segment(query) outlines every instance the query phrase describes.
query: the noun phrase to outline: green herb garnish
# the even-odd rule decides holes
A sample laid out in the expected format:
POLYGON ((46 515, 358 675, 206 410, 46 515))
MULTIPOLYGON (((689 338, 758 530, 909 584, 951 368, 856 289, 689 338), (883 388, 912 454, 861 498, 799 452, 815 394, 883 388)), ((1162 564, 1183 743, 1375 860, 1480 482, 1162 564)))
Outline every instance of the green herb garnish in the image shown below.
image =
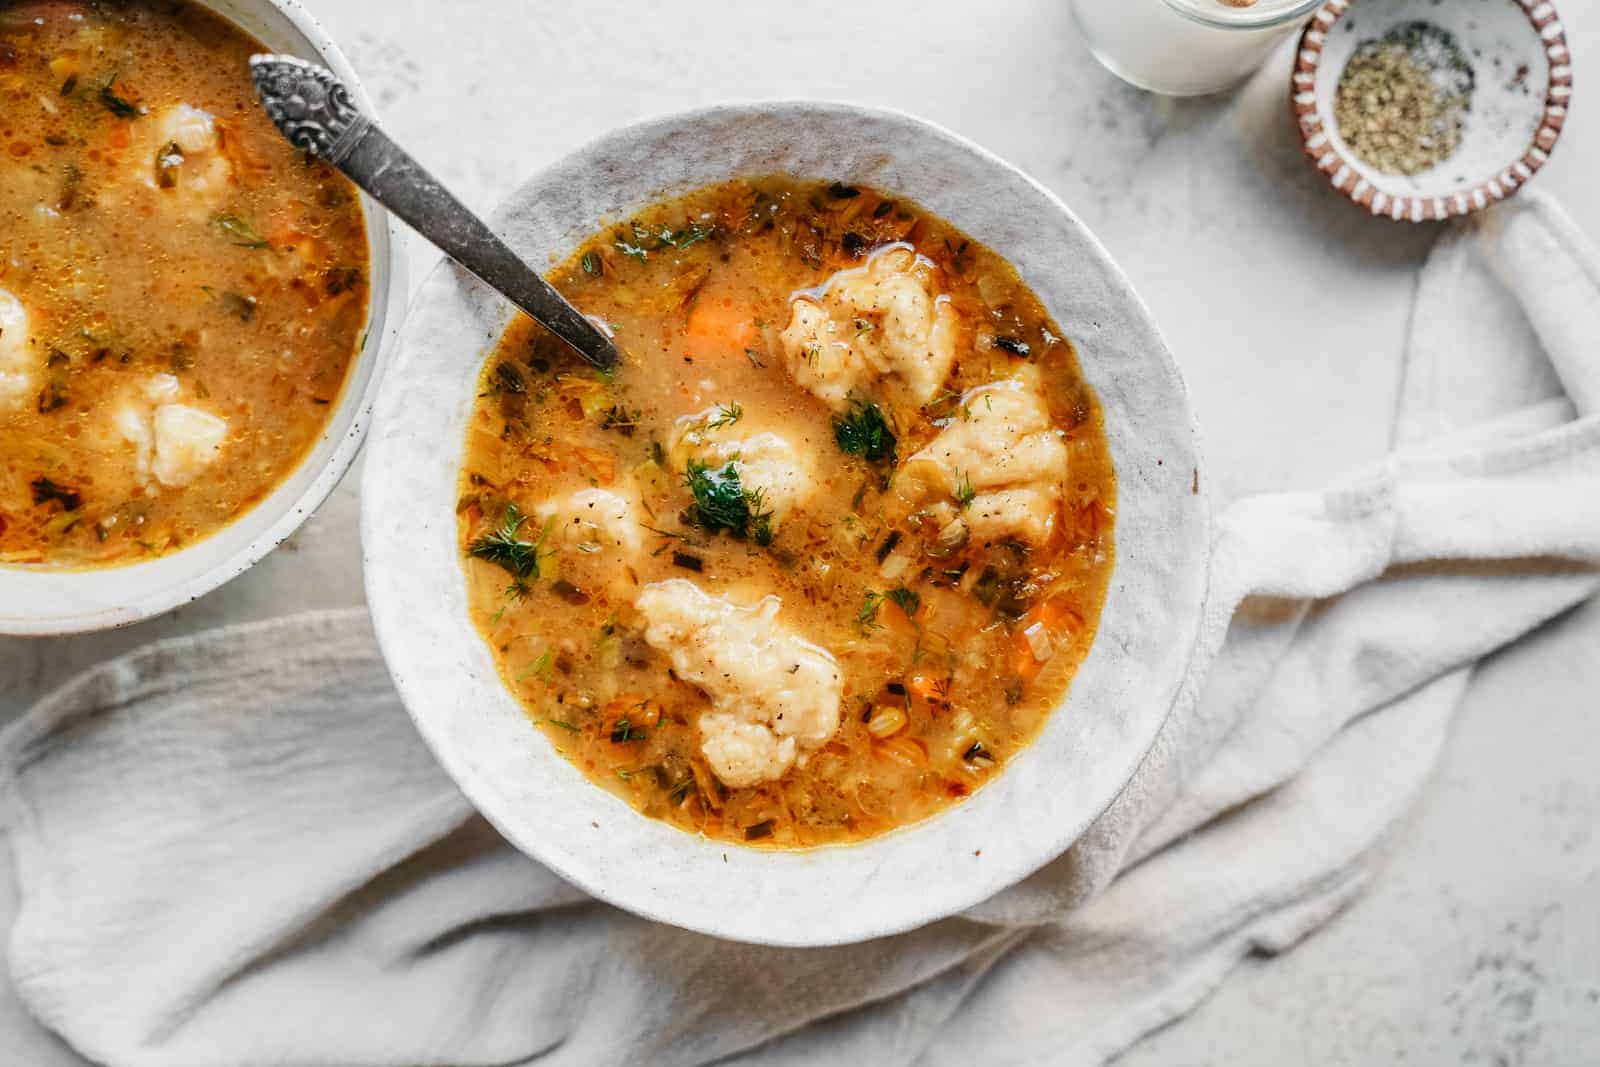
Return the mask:
POLYGON ((614 247, 623 254, 647 263, 649 253, 669 247, 682 250, 708 238, 713 234, 715 228, 694 220, 681 229, 675 230, 668 226, 663 226, 658 230, 653 230, 636 221, 629 223, 629 236, 620 235, 614 238, 614 247))
POLYGON ((965 472, 957 471, 957 481, 954 493, 955 500, 961 509, 965 509, 971 505, 976 496, 976 490, 969 476, 965 472))
POLYGON ((913 617, 920 607, 921 601, 920 594, 902 585, 890 590, 885 594, 887 598, 900 607, 908 617, 913 617))
POLYGON ((865 590, 863 597, 863 602, 856 616, 856 622, 862 633, 869 633, 880 625, 877 620, 880 608, 885 598, 884 594, 871 590, 865 590))
POLYGON ((713 418, 707 422, 707 429, 720 429, 737 423, 743 416, 742 405, 736 402, 728 405, 719 405, 713 418))
POLYGON ((217 296, 217 301, 225 311, 238 317, 242 322, 247 323, 252 322, 258 306, 257 298, 232 291, 225 291, 217 296))
POLYGON ((888 462, 891 466, 895 463, 896 438, 882 412, 876 404, 856 400, 848 412, 833 419, 833 427, 836 444, 845 454, 858 455, 870 462, 888 462))
POLYGON ((526 382, 520 370, 514 365, 509 362, 501 362, 494 367, 492 392, 507 394, 524 394, 526 390, 526 382))
POLYGON ((137 107, 117 94, 114 89, 116 74, 100 89, 98 96, 99 101, 118 118, 127 119, 133 119, 138 117, 140 113, 137 107))
POLYGON ((526 520, 515 503, 508 503, 500 525, 476 539, 470 546, 468 551, 470 556, 495 564, 505 570, 521 583, 539 577, 539 548, 545 538, 543 533, 537 541, 527 541, 519 536, 519 531, 526 520))
POLYGON ((618 719, 611 732, 610 739, 613 743, 627 743, 646 739, 647 732, 633 724, 625 715, 618 719))
POLYGON ((237 215, 230 213, 224 213, 216 216, 213 221, 223 233, 229 237, 236 246, 254 249, 266 249, 270 244, 246 221, 237 215))
POLYGON ((584 253, 581 259, 581 265, 584 272, 592 276, 598 276, 601 272, 601 262, 597 254, 591 251, 584 253))
POLYGON ((53 501, 59 503, 64 511, 69 512, 75 511, 81 506, 81 493, 60 485, 42 476, 32 480, 30 486, 33 503, 38 506, 53 501))
POLYGON ((744 487, 735 463, 731 461, 719 469, 690 460, 686 474, 686 483, 694 500, 687 517, 691 523, 714 533, 725 530, 737 538, 747 538, 760 545, 770 544, 772 536, 770 510, 763 510, 764 494, 761 489, 748 489, 744 487))
POLYGON ((547 647, 541 655, 526 668, 516 676, 515 681, 520 683, 535 675, 539 675, 547 685, 553 678, 553 663, 551 650, 547 647))
POLYGON ((621 405, 613 405, 604 414, 601 421, 601 428, 605 430, 614 430, 626 437, 631 437, 635 431, 642 417, 642 409, 628 409, 621 405))

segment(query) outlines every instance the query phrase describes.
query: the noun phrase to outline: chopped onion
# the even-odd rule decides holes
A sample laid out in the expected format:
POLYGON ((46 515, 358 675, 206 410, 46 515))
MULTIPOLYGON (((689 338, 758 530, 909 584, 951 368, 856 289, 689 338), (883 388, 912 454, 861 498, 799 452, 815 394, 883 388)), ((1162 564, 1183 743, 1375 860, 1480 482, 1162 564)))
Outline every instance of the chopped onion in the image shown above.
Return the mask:
POLYGON ((899 553, 888 556, 880 567, 880 576, 889 580, 897 579, 908 570, 912 562, 910 557, 899 553))
POLYGON ((1036 662, 1043 663, 1048 659, 1052 651, 1051 638, 1047 627, 1041 622, 1034 622, 1023 631, 1023 635, 1027 642, 1036 662))

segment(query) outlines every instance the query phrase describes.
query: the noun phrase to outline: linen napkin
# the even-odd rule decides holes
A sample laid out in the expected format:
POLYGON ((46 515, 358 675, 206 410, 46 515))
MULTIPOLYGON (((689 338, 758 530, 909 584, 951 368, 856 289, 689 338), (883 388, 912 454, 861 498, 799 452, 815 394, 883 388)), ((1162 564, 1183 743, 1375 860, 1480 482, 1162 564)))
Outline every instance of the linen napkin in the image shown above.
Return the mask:
POLYGON ((498 839, 437 768, 397 704, 362 610, 315 614, 164 642, 103 665, 44 700, 0 740, 0 760, 21 905, 9 950, 17 990, 32 1012, 89 1057, 112 1065, 283 1065, 836 1063, 1096 1064, 1196 1005, 1247 951, 1283 951, 1338 911, 1372 877, 1376 847, 1425 785, 1474 662, 1600 590, 1600 261, 1556 205, 1532 194, 1443 233, 1419 281, 1392 457, 1330 489, 1238 499, 1218 519, 1211 601, 1195 668, 1155 746, 1121 796, 1064 857, 969 913, 892 939, 811 951, 736 945, 650 923, 591 900, 498 839))

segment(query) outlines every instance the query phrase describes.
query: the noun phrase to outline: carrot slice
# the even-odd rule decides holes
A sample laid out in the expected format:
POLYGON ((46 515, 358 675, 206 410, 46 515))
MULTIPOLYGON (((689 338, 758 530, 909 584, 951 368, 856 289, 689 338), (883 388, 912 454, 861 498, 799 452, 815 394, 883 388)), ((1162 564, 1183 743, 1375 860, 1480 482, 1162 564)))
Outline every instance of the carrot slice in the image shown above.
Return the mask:
POLYGON ((703 293, 694 303, 688 316, 685 331, 685 340, 691 348, 723 349, 741 352, 756 342, 757 334, 754 319, 748 308, 737 303, 729 297, 703 293))
POLYGON ((1082 625, 1082 620, 1069 609, 1061 598, 1055 597, 1039 602, 1019 620, 1014 631, 1012 661, 1013 672, 1024 681, 1030 681, 1044 665, 1035 655, 1032 634, 1036 636, 1041 627, 1049 645, 1053 648, 1065 633, 1082 625))

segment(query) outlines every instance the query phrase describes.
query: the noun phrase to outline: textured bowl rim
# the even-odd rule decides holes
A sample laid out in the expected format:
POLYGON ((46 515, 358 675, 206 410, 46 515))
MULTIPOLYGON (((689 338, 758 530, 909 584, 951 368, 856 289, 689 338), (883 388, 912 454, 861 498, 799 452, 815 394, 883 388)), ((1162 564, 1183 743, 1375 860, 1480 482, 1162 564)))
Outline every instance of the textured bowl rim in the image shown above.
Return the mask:
MULTIPOLYGON (((388 247, 383 259, 385 278, 383 292, 370 291, 365 346, 353 361, 337 405, 330 412, 319 439, 286 478, 304 470, 316 448, 334 432, 343 413, 354 410, 352 418, 315 477, 297 495, 278 502, 282 512, 245 544, 215 564, 142 596, 119 600, 114 597, 91 609, 61 611, 55 614, 9 616, 0 609, 0 636, 43 637, 87 633, 129 626, 194 601, 244 573, 295 533, 340 483, 359 454, 367 432, 374 403, 404 317, 409 293, 406 256, 407 233, 400 223, 364 194, 362 200, 368 233, 383 232, 388 247), (365 384, 357 390, 357 369, 364 358, 371 368, 365 384)), ((282 16, 311 46, 317 58, 344 82, 360 110, 374 115, 373 105, 348 59, 315 17, 296 0, 197 0, 198 4, 236 27, 239 23, 226 7, 269 9, 282 16)), ((114 584, 118 575, 142 566, 182 557, 224 535, 227 528, 153 561, 76 572, 0 566, 0 591, 11 575, 75 577, 89 575, 99 582, 114 584)), ((277 490, 228 524, 242 523, 270 503, 277 490)), ((369 235, 369 252, 377 252, 369 235)))
MULTIPOLYGON (((859 844, 793 851, 740 850, 649 819, 585 778, 552 748, 543 733, 525 725, 521 707, 505 709, 522 751, 508 753, 477 692, 487 687, 514 705, 471 620, 450 602, 466 596, 453 515, 446 515, 451 566, 442 612, 438 592, 417 579, 417 539, 432 542, 425 516, 415 517, 398 552, 390 507, 415 506, 432 491, 407 472, 405 458, 431 463, 438 450, 435 430, 419 431, 406 418, 425 418, 450 402, 433 383, 408 374, 413 348, 435 353, 469 342, 427 335, 434 315, 467 315, 476 282, 442 262, 421 289, 379 404, 362 494, 363 561, 372 620, 385 660, 407 713, 439 762, 476 809, 515 847, 591 895, 648 919, 731 940, 787 947, 833 946, 896 934, 957 914, 1010 887, 1064 854, 1125 789, 1162 730, 1189 676, 1209 590, 1211 499, 1199 434, 1180 369, 1130 282, 1089 228, 1052 191, 984 148, 936 124, 896 110, 842 102, 787 99, 731 102, 653 117, 608 132, 532 173, 511 201, 577 167, 650 166, 638 146, 659 133, 746 116, 773 121, 855 118, 908 129, 1025 187, 1078 232, 1108 290, 1139 320, 1139 333, 1154 346, 1147 359, 1184 405, 1167 426, 1183 451, 1180 494, 1196 508, 1171 544, 1182 547, 1161 598, 1171 604, 1172 631, 1160 672, 1139 685, 1122 669, 1098 668, 1101 685, 1112 693, 1149 692, 1101 750, 1093 795, 1060 822, 1008 823, 1023 776, 1020 763, 975 796, 929 819, 859 844), (899 885, 889 907, 885 866, 906 849, 964 858, 978 826, 983 830, 982 860, 938 881, 899 885), (655 851, 654 834, 672 837, 671 851, 705 853, 684 862, 687 878, 655 869, 623 845, 585 843, 621 818, 629 821, 623 834, 655 851), (791 900, 800 890, 823 901, 808 907, 809 919, 774 923, 747 905, 791 900), (818 888, 841 873, 867 893, 848 908, 818 888), (443 648, 458 637, 473 649, 464 675, 443 648), (537 792, 576 798, 571 811, 558 811, 529 799, 537 792), (989 849, 994 832, 1014 830, 1027 844, 989 849), (606 874, 605 861, 626 852, 628 875, 606 874), (843 853, 870 859, 868 874, 836 859, 843 853), (713 893, 695 872, 708 867, 723 877, 713 893), (534 761, 552 777, 541 777, 523 763, 538 746, 534 761), (530 782, 514 800, 508 778, 530 782)), ((485 341, 473 331, 476 370, 498 330, 485 341)), ((1017 759, 1043 759, 1042 739, 1017 759)), ((1114 643, 1102 631, 1095 644, 1109 657, 1114 643)), ((1125 591, 1124 618, 1139 598, 1125 591)), ((445 453, 455 471, 457 449, 445 453)), ((605 220, 584 223, 584 235, 605 220)))
POLYGON ((1473 187, 1444 196, 1392 195, 1374 186, 1328 132, 1329 119, 1318 106, 1315 88, 1327 35, 1356 0, 1328 0, 1302 31, 1291 81, 1290 96, 1305 154, 1327 176, 1331 185, 1353 203, 1366 208, 1375 216, 1410 222, 1440 221, 1476 212, 1514 195, 1548 162, 1565 126, 1573 89, 1572 59, 1561 18, 1551 0, 1506 0, 1522 8, 1541 44, 1550 75, 1543 118, 1523 155, 1473 187))

